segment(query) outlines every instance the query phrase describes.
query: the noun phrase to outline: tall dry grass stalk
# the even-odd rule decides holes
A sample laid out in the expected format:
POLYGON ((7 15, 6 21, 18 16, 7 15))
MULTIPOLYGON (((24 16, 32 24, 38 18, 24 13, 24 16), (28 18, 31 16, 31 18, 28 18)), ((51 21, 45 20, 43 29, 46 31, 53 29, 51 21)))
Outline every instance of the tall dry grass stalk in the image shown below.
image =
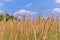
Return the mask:
POLYGON ((38 18, 35 19, 30 19, 30 20, 26 17, 26 15, 23 16, 23 18, 20 21, 14 18, 13 20, 11 19, 10 20, 6 22, 6 15, 4 16, 4 20, 0 22, 0 40, 59 40, 60 37, 58 37, 58 34, 60 36, 59 34, 60 33, 60 29, 59 28, 60 28, 60 20, 58 19, 58 17, 56 19, 54 17, 49 17, 46 19, 43 16, 39 16, 38 18), (59 33, 58 32, 59 32, 59 33), (55 34, 56 33, 56 34, 55 34))

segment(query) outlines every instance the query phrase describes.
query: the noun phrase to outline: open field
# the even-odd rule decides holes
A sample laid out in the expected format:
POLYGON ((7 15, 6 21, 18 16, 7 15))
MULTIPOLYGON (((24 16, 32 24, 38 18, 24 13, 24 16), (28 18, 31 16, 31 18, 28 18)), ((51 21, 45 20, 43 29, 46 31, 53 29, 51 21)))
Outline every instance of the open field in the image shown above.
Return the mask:
POLYGON ((15 19, 12 20, 11 18, 10 20, 6 22, 6 17, 4 15, 4 20, 0 21, 0 40, 60 40, 60 21, 58 17, 54 18, 55 17, 49 17, 46 19, 41 16, 35 19, 32 19, 30 20, 25 17, 23 17, 20 21, 15 19))

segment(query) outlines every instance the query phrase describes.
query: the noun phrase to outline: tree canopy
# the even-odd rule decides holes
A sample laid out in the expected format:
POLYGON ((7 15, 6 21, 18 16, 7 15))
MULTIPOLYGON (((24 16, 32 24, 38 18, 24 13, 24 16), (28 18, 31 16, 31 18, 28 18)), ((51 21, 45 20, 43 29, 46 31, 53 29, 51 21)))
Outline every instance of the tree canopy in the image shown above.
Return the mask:
POLYGON ((0 14, 0 21, 4 20, 4 15, 6 16, 6 21, 10 20, 8 19, 13 19, 15 17, 11 15, 10 15, 7 13, 5 14, 0 14))

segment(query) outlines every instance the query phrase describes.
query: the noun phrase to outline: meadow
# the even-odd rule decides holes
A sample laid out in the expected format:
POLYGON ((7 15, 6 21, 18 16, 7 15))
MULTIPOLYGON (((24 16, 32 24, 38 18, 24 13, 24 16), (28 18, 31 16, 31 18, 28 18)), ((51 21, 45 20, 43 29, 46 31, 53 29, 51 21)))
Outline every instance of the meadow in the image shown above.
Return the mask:
POLYGON ((53 16, 51 17, 44 18, 43 16, 40 16, 35 19, 28 19, 26 16, 22 16, 24 17, 20 20, 16 20, 15 18, 13 19, 9 19, 11 20, 6 21, 6 16, 4 16, 4 20, 0 21, 0 40, 60 40, 60 19, 57 17, 54 18, 53 16))

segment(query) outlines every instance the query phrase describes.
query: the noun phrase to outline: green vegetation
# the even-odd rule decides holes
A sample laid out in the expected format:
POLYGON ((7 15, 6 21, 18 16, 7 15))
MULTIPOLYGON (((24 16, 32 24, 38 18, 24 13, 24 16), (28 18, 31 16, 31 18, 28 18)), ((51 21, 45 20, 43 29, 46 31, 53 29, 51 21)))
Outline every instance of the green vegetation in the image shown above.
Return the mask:
POLYGON ((6 21, 7 21, 14 18, 13 16, 8 14, 7 12, 6 14, 0 14, 0 21, 4 20, 4 15, 6 16, 6 21))

